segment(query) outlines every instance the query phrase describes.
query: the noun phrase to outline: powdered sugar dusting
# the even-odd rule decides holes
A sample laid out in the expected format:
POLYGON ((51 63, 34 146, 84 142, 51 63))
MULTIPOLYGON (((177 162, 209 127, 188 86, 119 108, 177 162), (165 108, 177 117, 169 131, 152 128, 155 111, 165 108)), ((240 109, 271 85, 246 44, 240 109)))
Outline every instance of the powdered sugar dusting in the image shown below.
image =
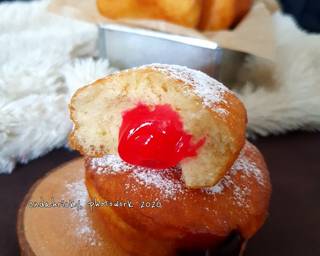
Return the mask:
POLYGON ((246 199, 251 192, 250 188, 244 185, 240 186, 236 184, 232 181, 232 176, 241 171, 241 178, 245 179, 248 177, 254 177, 257 182, 264 187, 265 183, 264 177, 262 171, 250 157, 250 155, 245 154, 245 149, 253 146, 251 144, 247 143, 240 153, 238 158, 230 170, 229 174, 225 175, 214 187, 202 189, 205 192, 210 195, 223 193, 225 187, 231 188, 233 195, 233 203, 241 207, 249 207, 248 203, 246 199))
MULTIPOLYGON (((186 188, 181 180, 174 176, 180 168, 175 168, 159 170, 134 166, 123 161, 119 156, 113 155, 107 155, 102 158, 95 158, 91 160, 91 165, 98 174, 113 174, 130 171, 129 177, 132 177, 140 184, 150 188, 159 188, 162 196, 166 199, 176 199, 178 194, 183 194, 186 190, 186 188)), ((262 171, 249 156, 251 155, 245 152, 251 145, 247 143, 245 147, 241 152, 238 158, 230 170, 216 185, 209 188, 200 189, 208 195, 215 195, 224 193, 225 188, 231 189, 233 196, 233 203, 243 207, 248 207, 246 199, 251 192, 250 188, 243 185, 237 185, 233 180, 233 176, 240 172, 241 172, 240 177, 244 179, 248 177, 254 177, 257 182, 261 185, 266 185, 262 171)), ((124 184, 126 190, 134 192, 136 189, 133 184, 124 184)))
POLYGON ((222 194, 225 188, 227 188, 231 189, 232 193, 233 204, 235 204, 241 207, 248 207, 248 204, 246 198, 249 194, 251 190, 247 187, 241 187, 233 182, 232 178, 232 174, 230 175, 225 175, 223 179, 222 179, 214 186, 210 188, 201 189, 207 194, 212 195, 218 194, 222 194))
POLYGON ((215 112, 221 115, 227 115, 229 113, 228 110, 221 108, 218 108, 214 109, 215 112))
MULTIPOLYGON (((136 181, 142 185, 149 187, 151 186, 160 189, 163 195, 167 198, 174 199, 177 192, 182 192, 182 185, 170 178, 172 173, 177 170, 177 168, 159 169, 155 170, 151 168, 148 168, 137 166, 132 165, 123 161, 119 156, 115 155, 107 155, 101 158, 93 158, 90 163, 93 168, 99 174, 117 174, 115 173, 130 171, 130 177, 133 177, 136 181)), ((125 184, 125 188, 129 191, 129 184, 125 184)), ((133 190, 136 189, 130 185, 130 189, 133 190)))
POLYGON ((75 202, 79 202, 82 207, 81 209, 71 208, 74 219, 78 222, 77 227, 74 231, 76 236, 80 239, 84 240, 88 246, 101 246, 102 242, 102 238, 98 235, 92 226, 92 222, 91 218, 87 215, 87 210, 84 208, 88 200, 88 194, 83 179, 78 181, 71 183, 66 184, 67 192, 64 196, 67 200, 74 200, 75 202))
MULTIPOLYGON (((132 165, 128 163, 123 161, 118 155, 105 155, 104 157, 98 158, 91 158, 90 165, 95 169, 98 174, 115 174, 119 172, 120 171, 126 171, 133 170, 136 172, 142 172, 155 171, 154 169, 132 165)), ((173 169, 175 168, 170 168, 166 169, 158 169, 159 172, 168 171, 173 169)))
POLYGON ((206 192, 206 193, 211 195, 216 194, 222 193, 223 189, 224 191, 224 186, 223 182, 219 181, 221 182, 219 182, 215 185, 211 187, 202 189, 202 191, 206 192))
POLYGON ((131 175, 141 184, 147 186, 152 186, 157 188, 161 190, 161 191, 167 198, 176 199, 176 194, 179 193, 183 193, 183 186, 179 183, 174 181, 176 180, 168 178, 170 177, 170 173, 167 173, 175 170, 173 169, 171 170, 166 170, 158 171, 152 170, 142 171, 137 170, 133 171, 131 175))
MULTIPOLYGON (((234 164, 231 169, 231 171, 235 173, 236 172, 241 171, 247 176, 254 176, 259 184, 262 185, 266 184, 265 183, 261 169, 258 168, 255 162, 250 159, 244 154, 244 150, 242 150, 237 160, 234 164)), ((251 147, 250 143, 245 146, 250 147, 251 147)))
POLYGON ((95 167, 98 174, 106 173, 110 174, 111 173, 117 173, 117 172, 122 170, 131 168, 131 166, 122 161, 118 156, 114 155, 107 155, 106 157, 98 158, 92 158, 91 163, 91 165, 94 169, 95 167))
POLYGON ((203 72, 191 69, 184 66, 163 64, 151 64, 140 67, 140 68, 144 68, 148 67, 166 74, 174 79, 182 81, 185 84, 189 86, 191 85, 195 94, 202 99, 204 104, 208 107, 213 108, 211 109, 219 114, 219 115, 224 116, 229 113, 225 108, 213 107, 213 105, 217 103, 221 103, 228 104, 223 95, 227 92, 232 93, 228 88, 218 81, 210 77, 203 72))

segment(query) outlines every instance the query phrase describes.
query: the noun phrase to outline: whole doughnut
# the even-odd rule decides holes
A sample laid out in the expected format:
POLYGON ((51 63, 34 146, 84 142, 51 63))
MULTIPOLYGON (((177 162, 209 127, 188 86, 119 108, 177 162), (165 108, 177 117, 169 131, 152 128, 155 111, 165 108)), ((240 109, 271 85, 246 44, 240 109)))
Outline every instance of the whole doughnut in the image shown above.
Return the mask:
POLYGON ((214 247, 218 245, 223 241, 233 232, 237 232, 246 240, 252 237, 263 224, 267 215, 271 189, 269 174, 262 156, 258 150, 251 144, 247 142, 232 167, 222 179, 213 187, 201 189, 190 189, 186 187, 182 179, 181 169, 177 168, 162 170, 156 170, 128 165, 116 156, 108 155, 102 158, 87 158, 85 162, 86 176, 86 184, 91 198, 101 202, 109 202, 105 207, 96 207, 102 217, 109 234, 124 248, 128 251, 140 255, 173 255, 178 249, 188 249, 214 247), (115 202, 121 202, 120 206, 115 206, 115 202))

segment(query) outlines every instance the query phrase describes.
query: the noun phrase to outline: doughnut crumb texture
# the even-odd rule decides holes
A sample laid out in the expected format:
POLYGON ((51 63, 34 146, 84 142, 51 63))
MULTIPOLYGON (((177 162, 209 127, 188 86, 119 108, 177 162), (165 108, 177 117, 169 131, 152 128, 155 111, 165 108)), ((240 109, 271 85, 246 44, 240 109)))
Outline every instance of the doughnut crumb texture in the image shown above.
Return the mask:
POLYGON ((115 73, 97 81, 92 84, 79 89, 72 98, 70 105, 71 118, 74 124, 74 128, 69 138, 71 147, 90 157, 102 157, 107 154, 118 155, 119 131, 122 120, 122 114, 126 111, 135 107, 140 103, 152 107, 159 105, 169 105, 181 118, 185 132, 192 135, 192 144, 204 138, 205 142, 197 151, 197 156, 184 158, 179 164, 182 171, 182 177, 187 187, 194 188, 211 187, 217 183, 232 166, 245 142, 245 131, 247 118, 245 108, 239 99, 221 83, 201 72, 177 65, 152 64, 115 73))

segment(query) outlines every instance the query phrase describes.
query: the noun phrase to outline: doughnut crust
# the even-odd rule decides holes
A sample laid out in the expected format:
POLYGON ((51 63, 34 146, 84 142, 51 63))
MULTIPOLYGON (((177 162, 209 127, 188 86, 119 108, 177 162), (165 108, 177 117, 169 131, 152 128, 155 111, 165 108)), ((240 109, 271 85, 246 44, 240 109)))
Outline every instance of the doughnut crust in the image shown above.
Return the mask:
POLYGON ((201 12, 202 1, 196 0, 180 0, 178 1, 166 0, 102 0, 97 0, 97 5, 99 10, 101 14, 107 17, 114 19, 124 18, 147 19, 155 19, 164 20, 184 26, 193 28, 196 27, 199 21, 201 12))
POLYGON ((162 170, 149 169, 128 165, 116 156, 109 155, 102 158, 89 158, 85 159, 86 177, 86 184, 90 197, 98 201, 119 202, 131 202, 133 207, 123 206, 109 206, 96 208, 100 213, 106 225, 120 245, 133 254, 142 255, 174 255, 175 250, 187 248, 201 248, 214 247, 220 243, 233 232, 239 232, 244 239, 250 239, 263 224, 267 215, 267 211, 271 192, 271 188, 268 171, 262 156, 258 150, 251 144, 247 142, 233 166, 221 180, 213 187, 201 189, 190 189, 186 187, 182 179, 181 169, 177 168, 162 170), (150 202, 150 205, 146 206, 146 202, 150 202), (144 201, 144 207, 140 206, 144 201))
POLYGON ((183 178, 187 186, 192 188, 207 187, 216 184, 225 173, 233 164, 245 142, 245 131, 247 119, 245 108, 239 99, 221 83, 201 72, 177 65, 153 64, 116 73, 99 80, 88 86, 79 89, 72 97, 70 107, 71 119, 75 126, 69 138, 71 147, 79 151, 84 155, 92 157, 100 157, 107 154, 117 154, 119 128, 122 120, 122 112, 132 108, 140 102, 152 107, 161 104, 169 104, 173 110, 177 112, 181 118, 185 131, 192 135, 196 142, 205 137, 205 142, 198 151, 196 156, 183 159, 180 163, 183 174, 183 178))
POLYGON ((204 0, 203 5, 200 23, 199 24, 199 28, 202 30, 211 30, 213 31, 227 29, 231 28, 234 25, 241 20, 241 19, 250 9, 253 0, 204 0))

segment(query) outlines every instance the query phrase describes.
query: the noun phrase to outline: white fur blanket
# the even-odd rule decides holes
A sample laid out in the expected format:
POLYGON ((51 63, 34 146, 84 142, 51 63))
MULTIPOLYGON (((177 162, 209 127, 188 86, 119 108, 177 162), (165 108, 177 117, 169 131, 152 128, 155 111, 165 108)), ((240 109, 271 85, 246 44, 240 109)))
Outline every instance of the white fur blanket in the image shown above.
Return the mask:
MULTIPOLYGON (((0 4, 0 158, 0 173, 10 173, 17 162, 25 163, 55 148, 65 145, 67 135, 71 127, 68 115, 67 105, 70 97, 77 88, 114 71, 109 65, 107 60, 93 60, 97 30, 93 25, 50 14, 46 12, 47 1, 40 2, 0 4)), ((277 39, 277 61, 275 66, 249 59, 245 67, 250 75, 248 84, 239 93, 248 110, 249 124, 248 131, 262 135, 280 133, 299 128, 320 129, 320 35, 309 35, 298 29, 292 19, 278 13, 274 17, 277 39)))

